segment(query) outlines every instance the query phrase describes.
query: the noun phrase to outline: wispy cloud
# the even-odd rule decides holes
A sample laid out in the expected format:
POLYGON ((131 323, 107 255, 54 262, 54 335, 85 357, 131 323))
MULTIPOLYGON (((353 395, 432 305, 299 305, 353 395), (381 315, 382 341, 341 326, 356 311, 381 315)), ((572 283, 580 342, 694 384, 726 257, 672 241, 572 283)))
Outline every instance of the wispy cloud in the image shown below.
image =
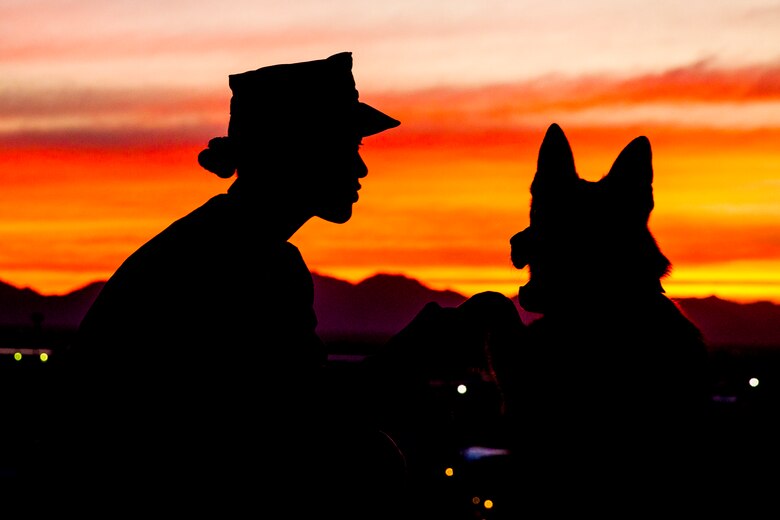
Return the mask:
MULTIPOLYGON (((653 74, 616 77, 582 76, 578 77, 546 76, 528 81, 497 84, 471 88, 457 87, 414 90, 403 92, 374 92, 362 97, 403 121, 400 140, 422 145, 445 141, 452 143, 462 138, 467 143, 479 135, 478 143, 516 142, 520 134, 556 121, 571 127, 603 128, 629 126, 735 130, 780 129, 780 63, 729 68, 716 67, 706 62, 698 62, 685 67, 653 74)), ((134 145, 151 136, 179 141, 224 131, 229 115, 229 89, 217 90, 182 88, 95 88, 70 87, 17 90, 0 91, 0 139, 7 143, 40 141, 71 142, 75 145, 110 143, 134 145)))
POLYGON ((648 104, 653 103, 716 103, 720 102, 743 103, 780 100, 780 61, 773 63, 732 68, 717 68, 705 61, 659 73, 625 77, 604 75, 572 77, 552 75, 521 82, 488 85, 472 88, 440 88, 399 95, 389 101, 438 118, 460 120, 466 114, 476 114, 487 120, 497 120, 508 114, 568 110, 574 111, 603 106, 648 104))
POLYGON ((137 114, 141 117, 158 115, 169 116, 173 114, 192 113, 208 114, 219 111, 225 111, 230 94, 184 89, 163 88, 145 89, 94 88, 62 87, 49 89, 39 88, 0 92, 0 118, 40 118, 78 115, 86 117, 95 117, 116 114, 137 114))

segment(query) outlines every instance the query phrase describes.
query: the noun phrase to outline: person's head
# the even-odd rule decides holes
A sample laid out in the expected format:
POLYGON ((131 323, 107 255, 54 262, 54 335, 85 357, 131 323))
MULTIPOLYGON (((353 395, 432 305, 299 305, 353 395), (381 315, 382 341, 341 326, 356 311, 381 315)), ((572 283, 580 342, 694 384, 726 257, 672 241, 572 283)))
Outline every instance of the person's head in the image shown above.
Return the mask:
POLYGON ((367 175, 367 168, 358 151, 363 138, 397 126, 401 123, 359 100, 352 72, 352 55, 347 51, 320 60, 274 65, 229 76, 229 84, 232 91, 230 120, 227 137, 213 138, 197 158, 203 167, 226 179, 237 173, 236 185, 241 185, 241 189, 265 193, 277 201, 283 196, 284 203, 294 204, 299 210, 332 222, 343 223, 350 219, 360 185, 358 179, 367 175))

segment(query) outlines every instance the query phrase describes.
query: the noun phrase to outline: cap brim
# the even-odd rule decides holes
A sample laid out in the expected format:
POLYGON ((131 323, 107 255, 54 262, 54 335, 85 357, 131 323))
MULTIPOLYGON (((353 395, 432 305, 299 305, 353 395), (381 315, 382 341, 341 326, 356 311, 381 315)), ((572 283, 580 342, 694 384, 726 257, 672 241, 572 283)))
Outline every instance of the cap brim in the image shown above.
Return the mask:
POLYGON ((357 119, 358 129, 362 137, 370 136, 395 127, 400 126, 400 121, 395 119, 365 103, 358 102, 357 119))

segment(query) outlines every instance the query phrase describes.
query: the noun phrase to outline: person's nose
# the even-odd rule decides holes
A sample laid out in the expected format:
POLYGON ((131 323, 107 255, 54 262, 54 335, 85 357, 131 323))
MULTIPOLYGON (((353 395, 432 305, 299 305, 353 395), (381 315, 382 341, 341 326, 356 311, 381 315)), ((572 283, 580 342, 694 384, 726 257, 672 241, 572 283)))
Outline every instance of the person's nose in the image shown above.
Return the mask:
POLYGON ((368 170, 367 165, 359 154, 357 154, 355 160, 355 173, 358 178, 362 178, 367 176, 368 170))

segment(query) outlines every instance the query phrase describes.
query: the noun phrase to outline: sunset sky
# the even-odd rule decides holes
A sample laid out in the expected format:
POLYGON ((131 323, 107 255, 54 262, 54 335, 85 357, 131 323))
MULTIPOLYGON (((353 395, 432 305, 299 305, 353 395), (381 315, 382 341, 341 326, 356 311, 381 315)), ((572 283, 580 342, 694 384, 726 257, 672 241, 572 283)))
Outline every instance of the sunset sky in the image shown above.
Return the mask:
POLYGON ((655 208, 649 226, 674 268, 663 284, 670 296, 717 296, 739 301, 780 300, 780 1, 738 0, 457 1, 362 1, 2 0, 0 10, 0 280, 46 294, 62 294, 109 276, 131 252, 173 221, 231 184, 199 168, 196 157, 211 137, 225 135, 229 114, 228 75, 272 64, 323 58, 341 51, 352 51, 359 98, 400 119, 401 127, 364 139, 363 156, 369 168, 352 220, 341 226, 313 219, 293 237, 311 270, 356 282, 377 272, 407 274, 436 289, 452 289, 467 295, 489 289, 513 296, 528 277, 509 262, 509 238, 528 224, 529 192, 539 146, 549 124, 558 122, 570 140, 580 177, 597 181, 628 142, 645 134, 653 147, 655 208))

